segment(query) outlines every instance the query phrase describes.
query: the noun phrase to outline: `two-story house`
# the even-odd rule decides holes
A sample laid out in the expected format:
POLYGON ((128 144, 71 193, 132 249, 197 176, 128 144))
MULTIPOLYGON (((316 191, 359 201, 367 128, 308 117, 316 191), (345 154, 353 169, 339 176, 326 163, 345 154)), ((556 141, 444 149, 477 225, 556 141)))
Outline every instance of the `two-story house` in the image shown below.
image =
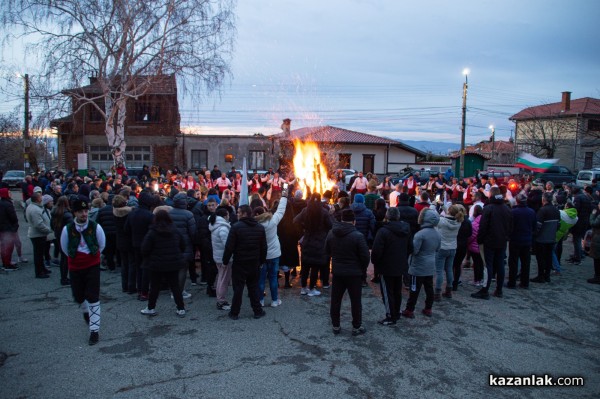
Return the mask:
MULTIPOLYGON (((127 146, 125 152, 126 167, 134 169, 153 164, 169 169, 175 165, 180 129, 180 118, 178 106, 176 79, 174 75, 160 75, 138 77, 149 85, 142 95, 130 98, 126 103, 125 138, 127 146)), ((78 168, 78 154, 87 153, 88 167, 107 171, 114 163, 105 132, 105 121, 103 116, 89 100, 100 96, 102 92, 96 79, 91 77, 89 85, 62 91, 64 95, 71 97, 71 114, 63 118, 53 120, 50 125, 57 130, 59 169, 78 168)), ((104 101, 95 99, 98 106, 104 110, 104 101)))
POLYGON ((571 100, 571 92, 563 92, 561 102, 526 108, 509 118, 515 125, 515 143, 517 153, 526 152, 542 158, 558 158, 561 165, 577 170, 600 166, 600 99, 587 97, 571 100))

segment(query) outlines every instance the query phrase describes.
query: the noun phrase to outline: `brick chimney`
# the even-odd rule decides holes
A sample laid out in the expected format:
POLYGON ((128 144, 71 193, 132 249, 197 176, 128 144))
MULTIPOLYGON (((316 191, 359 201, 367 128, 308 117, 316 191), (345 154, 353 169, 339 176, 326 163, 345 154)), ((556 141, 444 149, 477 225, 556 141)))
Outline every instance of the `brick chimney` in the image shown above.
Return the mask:
POLYGON ((291 134, 291 119, 287 118, 283 120, 281 127, 281 128, 283 131, 284 136, 285 136, 289 137, 291 134))
POLYGON ((562 111, 565 112, 570 110, 571 92, 567 91, 563 91, 565 92, 562 92, 562 111))

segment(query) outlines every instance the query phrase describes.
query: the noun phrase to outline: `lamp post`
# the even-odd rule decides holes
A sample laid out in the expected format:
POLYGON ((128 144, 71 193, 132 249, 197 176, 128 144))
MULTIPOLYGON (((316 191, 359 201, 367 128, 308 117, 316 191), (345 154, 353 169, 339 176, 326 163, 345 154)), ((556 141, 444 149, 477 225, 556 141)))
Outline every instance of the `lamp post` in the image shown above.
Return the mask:
POLYGON ((495 129, 494 125, 490 125, 489 128, 491 131, 492 132, 491 137, 491 144, 492 142, 491 149, 491 159, 494 160, 495 144, 495 129))
POLYGON ((465 68, 463 71, 463 75, 465 76, 465 81, 463 84, 463 92, 462 115, 461 142, 460 155, 460 170, 459 177, 464 178, 465 176, 465 169, 464 165, 465 161, 464 159, 465 151, 466 122, 466 105, 467 99, 468 79, 469 69, 465 68))

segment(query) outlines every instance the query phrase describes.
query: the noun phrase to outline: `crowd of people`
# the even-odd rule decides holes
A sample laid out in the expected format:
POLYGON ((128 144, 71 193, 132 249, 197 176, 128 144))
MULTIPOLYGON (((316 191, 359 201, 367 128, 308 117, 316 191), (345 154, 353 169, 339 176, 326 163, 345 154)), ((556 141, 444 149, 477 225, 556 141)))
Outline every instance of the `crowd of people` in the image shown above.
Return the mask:
MULTIPOLYGON (((340 170, 331 175, 336 184, 324 193, 303 192, 290 172, 286 177, 271 169, 262 175, 255 172, 245 181, 233 166, 227 174, 218 169, 182 172, 145 166, 136 176, 130 176, 122 163, 108 173, 91 171, 80 177, 76 171, 48 173, 26 177, 21 185, 23 210, 32 246, 35 278, 48 279, 54 265, 59 267, 61 284, 70 287, 89 327, 91 346, 99 341, 100 313, 99 293, 101 270, 120 271, 122 292, 147 303, 141 314, 151 317, 157 315, 157 301, 161 289, 169 288, 179 317, 186 317, 187 284, 206 286, 206 295, 215 298, 216 307, 235 321, 241 312, 243 291, 246 287, 255 319, 265 316, 264 306, 278 307, 283 304, 278 292, 282 276, 284 289, 292 289, 292 278, 300 277, 300 295, 315 297, 331 287, 330 317, 334 333, 339 335, 342 298, 347 290, 352 304, 352 335, 363 334, 361 291, 367 284, 367 267, 374 264, 373 282, 380 285, 385 311, 381 325, 395 325, 401 316, 413 318, 421 287, 425 290, 424 316, 432 317, 434 303, 449 298, 460 288, 463 268, 473 268, 472 284, 480 289, 470 296, 478 299, 503 298, 504 289, 529 288, 530 282, 544 284, 561 275, 563 243, 572 234, 573 254, 565 261, 577 265, 587 254, 594 259, 594 277, 587 282, 600 285, 600 187, 596 182, 587 188, 565 183, 560 187, 522 177, 500 184, 484 174, 464 179, 455 178, 450 170, 423 180, 418 170, 394 186, 389 176, 380 180, 374 175, 357 172, 348 185, 340 170), (537 261, 537 275, 530 279, 530 261, 533 253, 537 261), (406 306, 401 310, 403 286, 409 290, 406 306), (241 199, 243 183, 248 185, 248 198, 241 199)), ((0 235, 3 269, 14 272, 24 262, 17 213, 7 185, 0 185, 0 235)))

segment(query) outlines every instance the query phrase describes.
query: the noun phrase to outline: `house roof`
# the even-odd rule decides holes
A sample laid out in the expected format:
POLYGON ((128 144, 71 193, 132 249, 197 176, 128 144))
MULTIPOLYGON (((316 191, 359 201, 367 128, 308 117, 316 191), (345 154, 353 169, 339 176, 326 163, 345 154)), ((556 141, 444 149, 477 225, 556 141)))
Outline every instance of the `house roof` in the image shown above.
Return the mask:
POLYGON ((550 118, 562 116, 574 116, 584 114, 600 116, 600 99, 585 97, 584 98, 576 99, 570 101, 570 108, 567 112, 563 110, 563 103, 559 102, 526 108, 509 118, 509 119, 514 121, 543 118, 550 118))
POLYGON ((468 146, 464 149, 467 151, 470 151, 486 153, 492 153, 492 147, 495 153, 512 153, 514 150, 514 143, 506 141, 495 141, 493 147, 491 141, 483 141, 474 145, 468 146))
POLYGON ((283 141, 296 139, 303 140, 309 139, 316 142, 327 143, 333 142, 343 144, 383 145, 390 145, 402 148, 408 151, 421 156, 427 155, 422 151, 398 141, 379 136, 374 135, 331 126, 317 126, 315 127, 308 127, 292 130, 289 137, 285 136, 283 132, 273 136, 283 141))
MULTIPOLYGON (((148 84, 148 89, 142 94, 167 95, 175 95, 177 92, 177 85, 175 75, 171 74, 172 75, 145 75, 136 77, 135 82, 135 86, 141 86, 144 84, 148 84)), ((101 94, 101 87, 97 80, 85 86, 63 90, 62 93, 66 95, 75 94, 101 94)), ((92 81, 95 78, 91 78, 92 81)))

